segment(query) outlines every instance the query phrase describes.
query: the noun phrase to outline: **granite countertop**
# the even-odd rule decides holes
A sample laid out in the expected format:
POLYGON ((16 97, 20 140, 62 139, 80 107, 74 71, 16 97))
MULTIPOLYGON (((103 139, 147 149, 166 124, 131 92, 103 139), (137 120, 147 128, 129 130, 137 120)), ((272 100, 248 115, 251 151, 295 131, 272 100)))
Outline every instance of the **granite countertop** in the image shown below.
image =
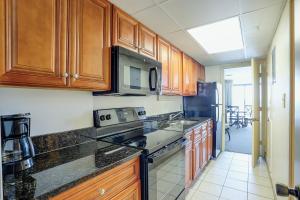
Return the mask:
POLYGON ((120 146, 100 141, 87 141, 82 143, 48 152, 38 154, 34 159, 34 166, 28 171, 12 175, 6 175, 3 177, 4 181, 4 199, 47 199, 51 196, 53 196, 93 177, 113 168, 118 165, 140 155, 141 151, 134 148, 120 146), (111 152, 108 155, 107 152, 111 152))
POLYGON ((188 118, 181 118, 173 121, 187 120, 188 121, 195 121, 195 123, 189 124, 180 124, 180 123, 172 125, 172 121, 171 123, 167 123, 166 124, 167 120, 163 121, 157 119, 153 120, 147 122, 149 127, 150 125, 152 129, 157 129, 161 130, 174 131, 181 132, 185 133, 189 131, 195 127, 206 121, 210 119, 209 117, 192 117, 188 118))

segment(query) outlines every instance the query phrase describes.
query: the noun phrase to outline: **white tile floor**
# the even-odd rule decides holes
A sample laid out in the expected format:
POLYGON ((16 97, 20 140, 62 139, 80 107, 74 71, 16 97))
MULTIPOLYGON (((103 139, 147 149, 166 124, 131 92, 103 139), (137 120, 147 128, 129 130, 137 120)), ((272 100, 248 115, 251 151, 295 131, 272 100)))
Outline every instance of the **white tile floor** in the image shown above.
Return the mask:
POLYGON ((274 199, 274 197, 271 183, 265 162, 262 159, 254 169, 251 165, 252 163, 251 156, 252 155, 228 152, 223 152, 217 160, 212 160, 205 169, 203 173, 189 191, 186 200, 267 200, 274 199))

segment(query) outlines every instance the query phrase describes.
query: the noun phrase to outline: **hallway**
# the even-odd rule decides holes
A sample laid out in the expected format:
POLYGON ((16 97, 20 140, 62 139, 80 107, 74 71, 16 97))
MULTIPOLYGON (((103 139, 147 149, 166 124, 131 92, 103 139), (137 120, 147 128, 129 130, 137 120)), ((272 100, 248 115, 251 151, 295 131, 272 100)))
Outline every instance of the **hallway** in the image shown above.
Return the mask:
POLYGON ((251 156, 252 155, 228 152, 223 152, 216 161, 212 159, 197 182, 193 185, 188 194, 186 199, 189 200, 269 200, 274 198, 272 187, 266 164, 262 159, 257 167, 253 169, 251 166, 251 156))

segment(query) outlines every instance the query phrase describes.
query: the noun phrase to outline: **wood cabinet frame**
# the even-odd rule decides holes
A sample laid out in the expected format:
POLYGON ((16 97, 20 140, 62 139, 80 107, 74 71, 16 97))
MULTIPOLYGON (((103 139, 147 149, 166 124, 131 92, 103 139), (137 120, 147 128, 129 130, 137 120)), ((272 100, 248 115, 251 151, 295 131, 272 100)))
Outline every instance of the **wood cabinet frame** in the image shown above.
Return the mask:
MULTIPOLYGON (((45 24, 44 30, 38 30, 38 26, 32 22, 35 20, 34 13, 27 14, 23 13, 24 9, 17 10, 16 4, 21 2, 14 0, 2 0, 0 6, 1 14, 0 43, 1 49, 0 84, 17 85, 40 86, 66 87, 66 79, 65 75, 67 68, 66 52, 67 46, 67 2, 63 0, 49 0, 47 3, 54 9, 49 11, 47 19, 51 18, 50 24, 45 24), (29 37, 30 31, 40 38, 36 39, 38 44, 34 44, 36 47, 26 48, 33 36, 29 37), (26 29, 24 22, 19 22, 20 19, 24 20, 32 26, 34 30, 26 29), (45 41, 48 41, 49 48, 47 48, 48 52, 43 52, 42 49, 46 47, 40 44, 45 41), (49 30, 46 28, 51 28, 51 31, 44 34, 42 31, 49 30), (50 40, 42 37, 49 35, 51 36, 50 40), (39 57, 34 57, 38 52, 39 57), (25 14, 26 18, 21 15, 25 14)), ((30 2, 23 2, 25 6, 30 6, 30 2)))
POLYGON ((157 46, 156 48, 157 42, 157 35, 145 26, 141 24, 139 24, 139 29, 138 33, 139 37, 138 36, 139 52, 141 54, 147 56, 153 59, 156 59, 157 55, 157 46), (149 47, 151 48, 148 48, 149 47))
POLYGON ((210 144, 209 140, 213 137, 209 138, 210 136, 209 131, 211 130, 212 132, 212 122, 210 119, 206 121, 195 127, 190 131, 185 134, 187 141, 185 157, 186 169, 186 188, 190 187, 191 186, 193 181, 197 179, 209 161, 211 156, 212 148, 212 141, 210 144))
POLYGON ((120 9, 115 6, 113 6, 113 35, 112 40, 113 45, 118 45, 129 49, 133 51, 138 52, 138 24, 140 24, 136 20, 120 9), (127 36, 131 36, 132 38, 132 42, 129 37, 128 39, 127 36), (123 24, 125 27, 122 26, 122 22, 123 24), (124 28, 125 30, 122 29, 124 28), (124 34, 126 35, 121 35, 124 34))
MULTIPOLYGON (((111 86, 110 84, 111 82, 110 52, 111 40, 110 38, 111 34, 111 4, 105 0, 72 0, 70 3, 70 25, 69 58, 69 68, 70 72, 69 85, 74 88, 88 89, 97 90, 110 90, 111 86), (83 11, 84 7, 84 3, 88 4, 89 3, 94 5, 94 9, 98 8, 99 13, 103 17, 102 32, 96 33, 99 34, 95 36, 96 32, 87 32, 92 35, 90 37, 96 38, 102 42, 99 47, 96 47, 91 40, 91 38, 89 42, 83 42, 84 36, 84 16, 85 18, 83 11), (88 51, 90 57, 93 53, 96 55, 93 55, 94 60, 102 60, 102 63, 91 63, 91 61, 85 61, 88 60, 93 60, 91 59, 85 58, 86 54, 84 54, 88 51), (98 54, 91 49, 98 49, 98 54), (88 49, 84 49, 85 46, 88 49)), ((88 34, 85 34, 86 38, 88 34)))

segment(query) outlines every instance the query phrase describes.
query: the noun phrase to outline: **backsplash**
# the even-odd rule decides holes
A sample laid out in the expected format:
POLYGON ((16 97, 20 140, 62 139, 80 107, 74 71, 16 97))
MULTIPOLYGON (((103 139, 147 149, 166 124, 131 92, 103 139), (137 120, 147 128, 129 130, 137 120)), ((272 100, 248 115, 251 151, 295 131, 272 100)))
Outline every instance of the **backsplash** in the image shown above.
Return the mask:
POLYGON ((31 112, 31 136, 34 136, 67 131, 91 127, 93 126, 93 118, 92 113, 93 109, 120 107, 125 107, 144 106, 148 116, 178 111, 182 110, 182 96, 160 96, 158 101, 156 96, 127 97, 105 96, 92 96, 92 92, 79 91, 44 89, 22 88, 6 88, 0 88, 0 97, 1 101, 0 106, 0 115, 31 112))

